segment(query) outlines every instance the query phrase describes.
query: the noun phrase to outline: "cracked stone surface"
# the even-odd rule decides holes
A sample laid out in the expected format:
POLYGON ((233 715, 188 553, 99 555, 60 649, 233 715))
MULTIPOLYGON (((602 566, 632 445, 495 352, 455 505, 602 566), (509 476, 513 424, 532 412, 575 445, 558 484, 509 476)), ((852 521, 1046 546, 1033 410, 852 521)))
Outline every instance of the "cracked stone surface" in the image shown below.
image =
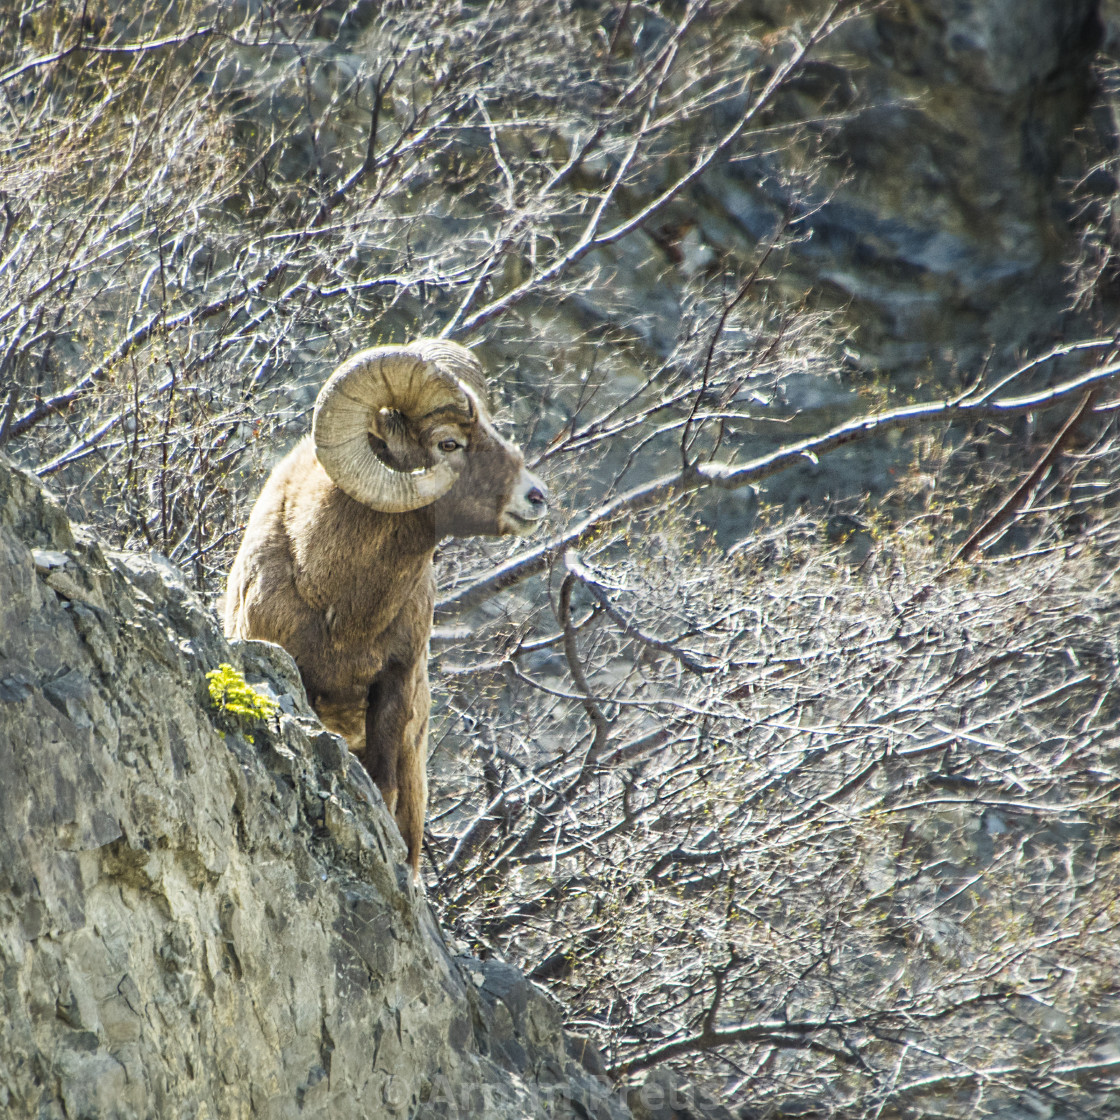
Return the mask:
POLYGON ((629 1116, 625 1106, 561 1030, 561 1013, 547 995, 506 964, 454 958, 404 864, 404 846, 374 787, 340 740, 324 731, 308 707, 294 664, 284 651, 264 643, 226 644, 214 618, 163 558, 110 553, 68 518, 36 481, 0 458, 0 1101, 0 1115, 15 1118, 282 1117, 629 1116), (245 733, 225 724, 209 703, 205 673, 225 660, 282 703, 278 717, 245 733))

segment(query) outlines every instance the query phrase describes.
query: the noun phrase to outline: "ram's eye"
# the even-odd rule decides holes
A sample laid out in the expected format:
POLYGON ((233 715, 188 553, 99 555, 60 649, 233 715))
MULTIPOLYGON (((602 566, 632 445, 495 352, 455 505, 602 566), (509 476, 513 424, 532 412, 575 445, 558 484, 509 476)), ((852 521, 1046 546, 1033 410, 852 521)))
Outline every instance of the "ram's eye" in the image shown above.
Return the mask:
POLYGON ((454 439, 449 438, 440 441, 438 445, 441 451, 449 453, 454 451, 462 446, 460 442, 454 439))

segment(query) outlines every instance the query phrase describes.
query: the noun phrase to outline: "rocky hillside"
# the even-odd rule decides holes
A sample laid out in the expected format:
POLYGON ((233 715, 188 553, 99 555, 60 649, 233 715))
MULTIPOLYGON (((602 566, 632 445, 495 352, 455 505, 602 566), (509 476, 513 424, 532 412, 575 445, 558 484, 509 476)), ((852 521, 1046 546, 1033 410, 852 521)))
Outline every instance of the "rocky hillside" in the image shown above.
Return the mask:
POLYGON ((561 1033, 559 1009, 545 994, 506 964, 455 957, 405 870, 402 843, 373 786, 339 739, 324 732, 308 708, 293 664, 281 650, 260 643, 227 646, 213 618, 185 588, 180 574, 167 561, 108 552, 68 519, 32 478, 0 461, 0 1020, 0 1114, 9 1118, 288 1117, 629 1115, 594 1073, 595 1057, 561 1033), (228 662, 280 705, 279 715, 246 731, 223 719, 210 703, 205 673, 228 662))

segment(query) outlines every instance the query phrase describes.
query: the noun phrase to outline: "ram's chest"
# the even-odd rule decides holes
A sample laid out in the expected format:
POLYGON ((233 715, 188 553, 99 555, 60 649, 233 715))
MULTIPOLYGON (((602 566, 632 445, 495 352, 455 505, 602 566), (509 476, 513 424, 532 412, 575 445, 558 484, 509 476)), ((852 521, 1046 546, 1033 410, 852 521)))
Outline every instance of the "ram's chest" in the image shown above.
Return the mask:
POLYGON ((368 681, 380 671, 387 657, 385 625, 376 625, 377 620, 357 620, 341 612, 333 605, 328 607, 324 613, 329 648, 331 656, 341 671, 345 670, 351 673, 356 679, 368 681))
POLYGON ((423 572, 397 578, 387 585, 383 580, 377 588, 357 588, 356 593, 339 597, 324 608, 323 615, 330 646, 340 659, 359 667, 359 673, 375 676, 386 661, 409 661, 414 659, 416 648, 426 646, 431 627, 432 595, 430 576, 423 572))

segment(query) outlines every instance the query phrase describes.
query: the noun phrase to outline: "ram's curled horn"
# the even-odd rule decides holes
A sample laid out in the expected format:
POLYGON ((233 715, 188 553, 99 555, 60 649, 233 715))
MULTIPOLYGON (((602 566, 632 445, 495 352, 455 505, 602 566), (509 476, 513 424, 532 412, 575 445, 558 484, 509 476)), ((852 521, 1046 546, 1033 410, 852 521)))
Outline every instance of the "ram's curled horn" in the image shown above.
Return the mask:
POLYGON ((441 340, 423 340, 404 346, 383 346, 359 352, 342 364, 320 390, 315 406, 312 429, 316 455, 333 482, 354 499, 382 512, 401 513, 433 503, 453 486, 457 474, 447 462, 411 472, 393 470, 376 455, 370 444, 370 434, 378 432, 377 415, 383 410, 394 410, 409 418, 428 415, 445 407, 469 415, 475 413, 477 386, 486 387, 480 364, 466 348, 441 340))
POLYGON ((421 353, 429 361, 435 364, 442 373, 451 375, 471 389, 486 408, 490 407, 489 392, 484 371, 481 363, 471 350, 459 344, 439 339, 421 339, 409 346, 407 350, 421 353))

